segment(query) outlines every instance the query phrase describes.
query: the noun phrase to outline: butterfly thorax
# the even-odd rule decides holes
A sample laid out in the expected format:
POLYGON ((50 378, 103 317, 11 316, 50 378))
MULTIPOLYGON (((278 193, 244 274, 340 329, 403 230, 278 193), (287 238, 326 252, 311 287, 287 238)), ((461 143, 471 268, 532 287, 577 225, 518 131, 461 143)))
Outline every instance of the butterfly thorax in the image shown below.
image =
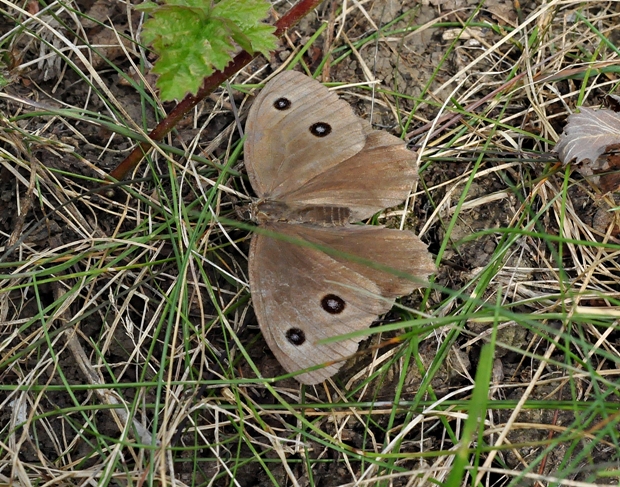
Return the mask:
POLYGON ((344 206, 328 205, 316 205, 296 204, 292 205, 284 202, 265 199, 260 199, 250 204, 250 219, 254 222, 260 224, 271 222, 283 222, 293 224, 299 224, 308 223, 326 227, 343 226, 350 223, 351 213, 350 209, 344 206))

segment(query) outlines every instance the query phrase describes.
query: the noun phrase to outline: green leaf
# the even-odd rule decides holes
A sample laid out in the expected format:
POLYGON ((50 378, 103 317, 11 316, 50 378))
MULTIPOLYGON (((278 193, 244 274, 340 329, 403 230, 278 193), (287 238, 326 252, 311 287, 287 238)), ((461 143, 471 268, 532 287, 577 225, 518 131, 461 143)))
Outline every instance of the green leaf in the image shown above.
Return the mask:
POLYGON ((140 5, 140 9, 150 14, 150 18, 145 22, 142 34, 142 40, 151 45, 159 57, 152 71, 160 76, 157 82, 163 100, 181 99, 188 93, 195 94, 203 82, 204 77, 211 75, 215 70, 223 70, 241 48, 251 53, 259 52, 267 56, 270 50, 275 48, 277 39, 273 35, 275 28, 260 21, 268 15, 269 2, 265 0, 225 0, 215 3, 210 0, 165 0, 165 5, 159 6, 151 2, 140 5))

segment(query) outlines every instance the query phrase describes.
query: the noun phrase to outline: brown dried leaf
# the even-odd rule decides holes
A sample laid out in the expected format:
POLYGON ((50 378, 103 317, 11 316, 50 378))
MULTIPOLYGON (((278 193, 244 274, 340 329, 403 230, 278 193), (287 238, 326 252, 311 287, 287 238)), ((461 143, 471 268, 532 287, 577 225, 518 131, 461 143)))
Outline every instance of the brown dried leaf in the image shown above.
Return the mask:
POLYGON ((492 14, 493 18, 499 20, 502 24, 506 23, 513 26, 517 27, 517 11, 516 13, 514 2, 510 0, 488 0, 483 6, 492 14))
POLYGON ((606 168, 600 174, 600 178, 598 184, 603 193, 619 191, 620 183, 620 154, 609 154, 606 158, 606 168))
POLYGON ((620 112, 620 96, 611 94, 607 94, 604 100, 604 103, 605 107, 615 112, 620 112))
POLYGON ((620 114, 605 109, 597 110, 581 106, 581 113, 573 114, 568 117, 568 122, 556 147, 560 161, 566 164, 575 159, 577 164, 586 159, 592 162, 607 150, 609 146, 620 143, 620 114))

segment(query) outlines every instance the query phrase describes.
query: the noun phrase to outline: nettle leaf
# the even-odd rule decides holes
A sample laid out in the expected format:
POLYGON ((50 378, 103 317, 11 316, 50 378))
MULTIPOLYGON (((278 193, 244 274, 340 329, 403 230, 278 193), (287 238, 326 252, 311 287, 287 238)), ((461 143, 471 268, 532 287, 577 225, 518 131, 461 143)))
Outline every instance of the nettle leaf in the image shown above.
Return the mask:
POLYGON ((204 79, 216 70, 223 70, 240 49, 253 53, 258 52, 268 55, 270 50, 275 48, 277 39, 272 35, 276 28, 261 22, 267 15, 270 4, 267 0, 224 0, 217 2, 210 0, 165 0, 164 6, 147 2, 137 7, 150 15, 143 28, 142 40, 151 45, 159 57, 152 71, 160 76, 157 83, 163 100, 181 99, 188 93, 196 94, 204 79))

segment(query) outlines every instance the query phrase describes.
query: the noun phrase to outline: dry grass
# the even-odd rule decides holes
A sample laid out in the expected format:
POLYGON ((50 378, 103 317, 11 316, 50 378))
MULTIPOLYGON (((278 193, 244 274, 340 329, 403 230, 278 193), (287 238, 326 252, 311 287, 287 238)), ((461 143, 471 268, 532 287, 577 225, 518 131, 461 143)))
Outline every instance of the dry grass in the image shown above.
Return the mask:
POLYGON ((271 71, 261 60, 201 106, 176 135, 156 147, 114 200, 98 193, 99 180, 119 162, 164 112, 143 68, 149 63, 145 50, 136 43, 140 18, 120 15, 127 6, 99 13, 53 3, 44 11, 3 1, 0 5, 16 27, 2 35, 2 49, 22 56, 16 66, 5 66, 0 135, 0 242, 0 485, 441 485, 616 486, 620 477, 618 419, 620 356, 618 352, 619 282, 616 201, 556 161, 552 151, 567 115, 581 105, 596 105, 617 86, 620 3, 553 1, 519 13, 490 6, 447 13, 420 6, 401 16, 397 2, 347 2, 346 16, 326 5, 319 15, 293 32, 270 66, 314 64, 334 81, 352 83, 338 89, 361 113, 396 134, 398 122, 421 152, 421 179, 406 206, 379 216, 379 222, 414 227, 441 261, 433 288, 403 301, 402 321, 375 327, 369 346, 397 336, 390 346, 371 347, 325 385, 303 389, 292 379, 273 381, 260 378, 281 374, 259 335, 251 310, 246 272, 248 225, 236 222, 234 206, 252 196, 244 179, 239 137, 231 106, 244 115, 251 90, 271 71), (313 51, 327 39, 328 52, 313 51))

